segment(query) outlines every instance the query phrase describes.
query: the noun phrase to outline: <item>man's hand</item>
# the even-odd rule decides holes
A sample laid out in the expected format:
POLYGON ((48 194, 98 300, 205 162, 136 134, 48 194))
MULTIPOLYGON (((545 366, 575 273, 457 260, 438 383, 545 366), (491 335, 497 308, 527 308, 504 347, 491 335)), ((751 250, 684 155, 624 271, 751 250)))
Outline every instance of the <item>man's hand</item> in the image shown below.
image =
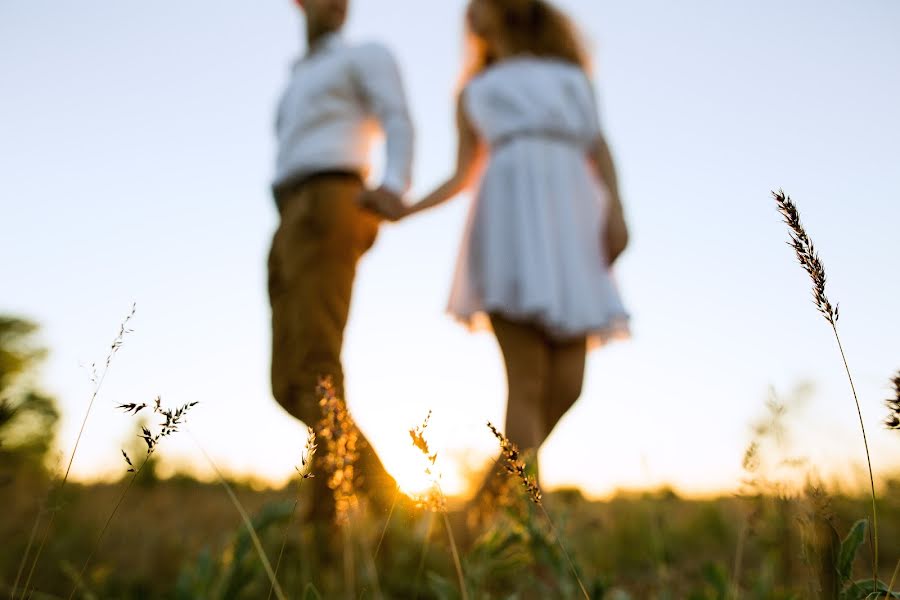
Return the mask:
POLYGON ((397 221, 405 215, 407 209, 403 201, 399 196, 383 187, 376 188, 378 189, 364 191, 359 197, 358 201, 361 207, 371 210, 388 220, 393 221, 397 221))

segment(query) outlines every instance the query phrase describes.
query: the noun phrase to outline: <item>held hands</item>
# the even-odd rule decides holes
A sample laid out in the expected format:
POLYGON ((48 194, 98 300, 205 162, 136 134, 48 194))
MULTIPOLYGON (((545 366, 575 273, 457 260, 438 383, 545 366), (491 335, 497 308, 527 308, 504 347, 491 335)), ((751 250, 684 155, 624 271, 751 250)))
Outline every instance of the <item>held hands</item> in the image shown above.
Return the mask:
POLYGON ((362 192, 358 200, 360 206, 372 211, 386 219, 393 222, 405 217, 409 210, 400 196, 383 187, 379 188, 362 192))

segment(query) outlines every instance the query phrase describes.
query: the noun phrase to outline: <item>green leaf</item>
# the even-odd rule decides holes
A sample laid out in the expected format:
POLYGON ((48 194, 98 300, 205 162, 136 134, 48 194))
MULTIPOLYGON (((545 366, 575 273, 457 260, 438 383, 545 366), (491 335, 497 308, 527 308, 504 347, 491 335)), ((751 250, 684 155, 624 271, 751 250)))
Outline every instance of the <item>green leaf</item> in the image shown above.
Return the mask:
POLYGON ((860 519, 852 527, 846 538, 842 541, 838 557, 836 568, 840 578, 842 585, 851 579, 852 569, 858 550, 864 541, 867 525, 867 519, 860 519))
POLYGON ((879 580, 866 579, 857 581, 851 583, 847 590, 842 594, 842 598, 846 598, 849 600, 864 600, 877 593, 878 600, 885 598, 900 598, 900 591, 889 591, 887 585, 883 582, 879 580))

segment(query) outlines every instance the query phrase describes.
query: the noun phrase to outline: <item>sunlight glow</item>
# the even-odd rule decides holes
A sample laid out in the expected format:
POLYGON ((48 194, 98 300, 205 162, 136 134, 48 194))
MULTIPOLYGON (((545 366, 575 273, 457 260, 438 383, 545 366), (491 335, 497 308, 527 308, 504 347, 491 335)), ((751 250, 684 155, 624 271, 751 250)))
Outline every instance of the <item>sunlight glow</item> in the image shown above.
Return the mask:
MULTIPOLYGON (((432 487, 434 479, 426 472, 430 466, 427 460, 414 447, 410 445, 406 447, 393 447, 383 449, 380 453, 387 469, 396 480, 402 492, 412 497, 424 494, 432 487)), ((452 496, 464 493, 468 487, 466 481, 460 476, 458 466, 451 459, 443 460, 440 456, 432 468, 432 472, 437 474, 437 482, 445 495, 452 496)))

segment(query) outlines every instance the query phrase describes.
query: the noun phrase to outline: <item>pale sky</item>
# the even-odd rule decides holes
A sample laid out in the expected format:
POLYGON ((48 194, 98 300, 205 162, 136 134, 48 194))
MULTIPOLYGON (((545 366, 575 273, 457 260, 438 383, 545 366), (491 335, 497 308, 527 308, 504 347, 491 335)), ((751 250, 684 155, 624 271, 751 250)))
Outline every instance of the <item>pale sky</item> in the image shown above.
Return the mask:
MULTIPOLYGON (((616 270, 633 322, 634 339, 591 354, 583 397, 550 439, 542 455, 545 485, 579 485, 592 494, 667 482, 688 493, 735 489, 752 419, 760 414, 770 385, 786 396, 798 382, 813 381, 817 390, 792 422, 796 454, 809 457, 824 472, 848 472, 864 462, 855 409, 830 330, 810 301, 809 282, 792 255, 768 191, 782 186, 796 201, 827 268, 830 297, 841 304, 840 324, 880 473, 895 467, 900 436, 879 429, 889 379, 900 367, 900 320, 898 316, 900 236, 900 3, 893 0, 760 2, 568 0, 561 2, 592 41, 603 123, 617 160, 633 243, 616 270)), ((60 446, 68 452, 91 390, 83 365, 102 360, 122 316, 137 302, 134 330, 115 361, 75 463, 75 474, 87 478, 120 469, 118 450, 134 425, 111 407, 117 402, 149 401, 159 393, 168 404, 200 400, 190 426, 195 437, 227 470, 275 480, 289 475, 303 445, 303 429, 272 400, 268 384, 270 330, 264 263, 277 215, 267 189, 273 162, 273 110, 292 60, 302 48, 300 15, 290 2, 182 2, 2 0, 0 11, 0 310, 42 323, 42 340, 52 351, 41 378, 65 410, 60 446)), ((443 314, 468 199, 465 195, 442 209, 383 229, 377 245, 361 263, 345 350, 349 406, 388 464, 406 482, 415 456, 406 431, 433 408, 430 441, 441 454, 448 489, 458 488, 459 464, 476 465, 496 448, 484 421, 503 422, 505 386, 498 349, 490 334, 472 335, 443 314)), ((346 34, 350 40, 385 42, 402 66, 418 135, 413 200, 442 179, 453 165, 453 100, 460 66, 464 2, 457 0, 354 0, 346 34)), ((170 462, 200 463, 200 454, 186 433, 160 449, 170 462)))

